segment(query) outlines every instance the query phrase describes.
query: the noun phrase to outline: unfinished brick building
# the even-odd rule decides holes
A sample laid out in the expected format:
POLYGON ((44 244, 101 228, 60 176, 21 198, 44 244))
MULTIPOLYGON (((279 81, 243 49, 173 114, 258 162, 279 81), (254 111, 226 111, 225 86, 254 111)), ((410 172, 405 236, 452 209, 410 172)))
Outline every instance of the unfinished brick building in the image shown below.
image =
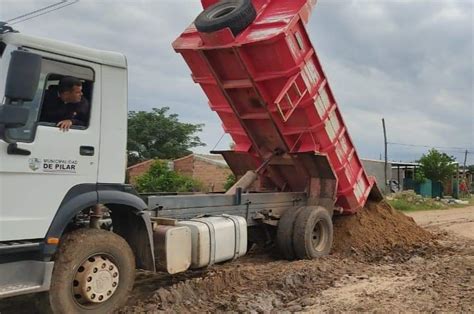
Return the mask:
POLYGON ((232 173, 223 158, 219 155, 212 155, 192 154, 173 161, 174 170, 183 175, 189 176, 202 183, 206 192, 221 192, 225 191, 224 186, 228 176, 232 173))

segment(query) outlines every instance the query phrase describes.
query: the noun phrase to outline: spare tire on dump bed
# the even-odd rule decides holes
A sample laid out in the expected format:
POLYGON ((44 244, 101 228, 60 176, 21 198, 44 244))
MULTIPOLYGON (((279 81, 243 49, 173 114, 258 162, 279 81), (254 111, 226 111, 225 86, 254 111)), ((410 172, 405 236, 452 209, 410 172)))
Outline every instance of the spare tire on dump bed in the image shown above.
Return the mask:
POLYGON ((194 23, 198 31, 206 33, 214 32, 226 28, 230 28, 234 36, 236 36, 251 24, 256 19, 256 11, 251 1, 252 0, 223 0, 208 7, 196 18, 194 23))

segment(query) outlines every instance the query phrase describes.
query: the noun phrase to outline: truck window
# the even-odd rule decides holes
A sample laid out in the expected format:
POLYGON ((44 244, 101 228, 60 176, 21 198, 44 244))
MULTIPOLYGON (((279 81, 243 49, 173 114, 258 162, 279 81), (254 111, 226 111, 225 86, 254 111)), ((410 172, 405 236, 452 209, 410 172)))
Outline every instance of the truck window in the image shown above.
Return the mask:
MULTIPOLYGON (((67 113, 66 105, 61 101, 59 94, 59 86, 61 79, 66 76, 54 73, 49 75, 46 79, 44 95, 41 106, 39 118, 39 124, 55 127, 57 122, 67 118, 63 115, 67 113)), ((89 80, 79 79, 82 85, 82 99, 81 101, 84 108, 78 108, 84 112, 80 112, 78 118, 81 118, 71 127, 78 129, 86 129, 89 124, 93 82, 89 80)))
MULTIPOLYGON (((83 82, 83 95, 89 103, 89 111, 92 105, 92 91, 94 79, 94 73, 91 68, 55 61, 47 59, 43 59, 42 64, 42 69, 38 86, 34 99, 22 105, 30 109, 30 115, 27 123, 23 128, 8 129, 8 138, 20 142, 33 142, 35 135, 36 127, 38 124, 56 127, 54 123, 45 123, 40 121, 40 115, 43 102, 47 93, 52 94, 62 76, 72 76, 77 78, 83 82)), ((88 125, 88 120, 87 125, 79 127, 72 127, 74 128, 85 129, 88 125)), ((87 121, 91 115, 88 112, 87 121)))

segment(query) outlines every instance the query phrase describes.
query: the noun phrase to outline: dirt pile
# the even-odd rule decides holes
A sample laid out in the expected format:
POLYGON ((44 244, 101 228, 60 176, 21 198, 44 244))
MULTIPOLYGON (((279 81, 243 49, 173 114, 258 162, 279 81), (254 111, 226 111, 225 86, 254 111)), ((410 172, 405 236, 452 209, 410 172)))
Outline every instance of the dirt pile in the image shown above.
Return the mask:
POLYGON ((332 253, 338 255, 353 255, 375 259, 400 253, 406 254, 409 251, 427 249, 427 245, 434 241, 434 237, 431 233, 420 227, 415 223, 413 219, 394 209, 384 201, 379 203, 368 202, 365 208, 364 208, 354 215, 348 216, 340 216, 334 217, 334 241, 332 253))

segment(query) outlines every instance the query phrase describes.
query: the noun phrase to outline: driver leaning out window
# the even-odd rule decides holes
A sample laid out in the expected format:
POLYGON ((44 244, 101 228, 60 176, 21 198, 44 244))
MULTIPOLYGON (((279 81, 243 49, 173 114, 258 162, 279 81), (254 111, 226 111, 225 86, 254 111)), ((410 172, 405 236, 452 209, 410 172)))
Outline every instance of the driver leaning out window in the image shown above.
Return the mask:
MULTIPOLYGON (((68 131, 71 126, 87 126, 89 107, 88 101, 83 97, 82 88, 82 82, 77 78, 68 76, 61 78, 56 90, 54 87, 46 93, 41 114, 40 122, 47 122, 56 124, 62 131, 68 131)), ((57 86, 49 86, 53 87, 57 86)))

